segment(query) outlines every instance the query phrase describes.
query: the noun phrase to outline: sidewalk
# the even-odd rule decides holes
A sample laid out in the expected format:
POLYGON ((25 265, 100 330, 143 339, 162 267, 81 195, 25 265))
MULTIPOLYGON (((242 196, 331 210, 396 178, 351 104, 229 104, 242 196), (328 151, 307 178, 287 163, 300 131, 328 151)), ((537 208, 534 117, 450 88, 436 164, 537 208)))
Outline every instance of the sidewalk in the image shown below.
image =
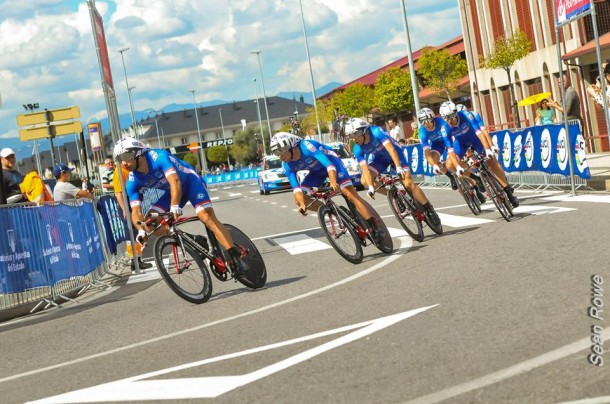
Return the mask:
POLYGON ((588 186, 594 189, 604 191, 610 191, 610 155, 609 151, 604 153, 587 154, 587 162, 588 162, 592 178, 586 182, 588 186))

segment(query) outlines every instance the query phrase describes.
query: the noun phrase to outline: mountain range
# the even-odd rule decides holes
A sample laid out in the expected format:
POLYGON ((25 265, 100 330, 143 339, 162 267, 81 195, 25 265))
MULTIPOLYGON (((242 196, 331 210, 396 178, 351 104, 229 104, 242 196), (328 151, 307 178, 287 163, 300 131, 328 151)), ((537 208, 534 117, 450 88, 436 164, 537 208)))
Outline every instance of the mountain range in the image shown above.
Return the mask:
MULTIPOLYGON (((32 155, 33 147, 33 142, 22 142, 18 138, 6 138, 0 140, 0 148, 9 147, 15 150, 18 159, 28 157, 32 155)), ((280 92, 275 95, 287 99, 294 99, 298 100, 303 96, 303 101, 308 104, 313 104, 313 96, 311 92, 293 92, 280 92)), ((193 104, 180 104, 172 103, 161 108, 157 111, 170 112, 182 111, 193 108, 193 104)), ((316 94, 318 97, 328 93, 342 85, 341 83, 333 82, 316 89, 316 94)), ((127 112, 119 115, 119 121, 122 128, 128 128, 132 122, 131 112, 127 112)), ((133 111, 137 122, 150 117, 152 113, 151 108, 141 111, 133 111)), ((54 146, 60 146, 67 142, 74 142, 75 136, 70 135, 54 138, 54 146)), ((234 101, 218 100, 209 101, 198 103, 198 107, 205 107, 226 104, 234 101)), ((40 140, 39 145, 39 151, 49 150, 51 144, 46 140, 40 140)), ((105 118, 100 121, 104 132, 108 131, 110 127, 108 118, 105 118)), ((88 138, 86 131, 84 137, 88 138)), ((86 122, 83 122, 84 127, 86 122)))

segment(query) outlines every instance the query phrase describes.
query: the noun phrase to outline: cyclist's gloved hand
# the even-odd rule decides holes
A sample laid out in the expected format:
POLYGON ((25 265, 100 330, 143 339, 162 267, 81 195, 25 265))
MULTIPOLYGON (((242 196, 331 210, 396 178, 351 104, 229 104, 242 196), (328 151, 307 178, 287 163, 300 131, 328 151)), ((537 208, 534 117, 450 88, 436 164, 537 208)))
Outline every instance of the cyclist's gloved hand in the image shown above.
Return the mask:
POLYGON ((136 237, 136 242, 137 242, 142 245, 144 245, 146 242, 148 237, 146 231, 142 229, 140 229, 136 237))
POLYGON ((491 158, 495 158, 495 154, 492 149, 485 149, 485 151, 486 157, 491 158))
POLYGON ((471 167, 475 165, 475 161, 472 158, 468 158, 467 163, 467 164, 471 167))
POLYGON ((172 205, 170 208, 170 214, 171 212, 174 216, 174 219, 176 219, 183 214, 182 209, 179 205, 172 205))
POLYGON ((495 145, 492 145, 491 149, 494 154, 496 158, 498 158, 500 153, 500 150, 498 146, 494 144, 495 145))
POLYGON ((402 167, 397 167, 396 171, 399 176, 404 177, 407 171, 407 169, 402 167))
POLYGON ((433 173, 437 175, 441 173, 440 168, 437 164, 435 164, 432 169, 433 173))
POLYGON ((459 177, 461 178, 463 176, 464 170, 461 166, 459 166, 456 168, 456 172, 458 176, 459 177))
POLYGON ((368 195, 371 199, 375 199, 375 187, 373 185, 369 185, 367 193, 368 195))

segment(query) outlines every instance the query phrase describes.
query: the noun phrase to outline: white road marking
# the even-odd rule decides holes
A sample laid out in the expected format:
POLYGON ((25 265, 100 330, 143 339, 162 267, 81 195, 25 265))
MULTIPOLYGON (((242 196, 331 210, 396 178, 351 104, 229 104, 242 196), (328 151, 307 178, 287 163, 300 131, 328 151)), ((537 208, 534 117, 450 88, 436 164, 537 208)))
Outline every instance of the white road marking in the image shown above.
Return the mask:
MULTIPOLYGON (((516 214, 521 213, 527 213, 535 215, 549 214, 565 212, 577 210, 575 208, 557 207, 542 205, 537 205, 523 204, 516 208, 513 208, 513 212, 516 214)), ((497 210, 494 204, 489 202, 481 206, 482 209, 488 211, 495 211, 497 210)))
MULTIPOLYGON (((185 334, 197 331, 259 313, 297 301, 315 295, 351 282, 372 273, 401 258, 404 254, 401 250, 407 248, 413 241, 406 237, 402 237, 398 248, 394 252, 372 266, 339 281, 297 296, 265 306, 211 322, 187 329, 131 344, 76 359, 2 378, 0 378, 0 383, 2 383, 65 367, 95 359, 104 357, 157 342, 175 338, 185 334)), ((263 236, 261 239, 268 238, 263 236)))
MULTIPOLYGON (((465 393, 491 385, 512 377, 517 376, 549 363, 559 360, 574 354, 591 348, 591 340, 589 336, 573 343, 554 350, 504 369, 453 387, 408 401, 406 404, 437 403, 460 395, 465 393)), ((603 340, 610 338, 610 326, 602 331, 601 335, 603 340)))
POLYGON ((328 249, 333 248, 325 243, 305 235, 306 234, 297 234, 297 235, 275 238, 272 240, 276 243, 290 254, 295 255, 328 249))
POLYGON ((148 269, 147 271, 141 274, 132 274, 129 278, 126 284, 132 284, 151 281, 156 280, 161 278, 159 271, 155 268, 148 269))
POLYGON ((240 196, 243 194, 241 193, 232 193, 227 196, 231 197, 240 196))
POLYGON ((31 402, 38 404, 54 403, 109 402, 126 401, 213 398, 281 371, 309 360, 321 354, 370 335, 437 306, 433 305, 365 322, 339 328, 269 345, 217 357, 194 362, 92 387, 31 402), (353 330, 355 331, 299 353, 275 363, 243 375, 233 376, 215 376, 209 377, 144 380, 209 364, 258 353, 353 330))
POLYGON ((553 201, 570 202, 582 202, 605 203, 610 203, 610 195, 589 194, 572 196, 570 193, 566 195, 560 195, 543 198, 545 200, 553 201))
POLYGON ((221 199, 218 197, 211 197, 210 200, 213 201, 221 199))
POLYGON ((480 217, 474 216, 463 216, 446 214, 442 213, 438 213, 439 218, 440 217, 442 225, 457 228, 475 226, 494 222, 494 220, 486 219, 480 217))

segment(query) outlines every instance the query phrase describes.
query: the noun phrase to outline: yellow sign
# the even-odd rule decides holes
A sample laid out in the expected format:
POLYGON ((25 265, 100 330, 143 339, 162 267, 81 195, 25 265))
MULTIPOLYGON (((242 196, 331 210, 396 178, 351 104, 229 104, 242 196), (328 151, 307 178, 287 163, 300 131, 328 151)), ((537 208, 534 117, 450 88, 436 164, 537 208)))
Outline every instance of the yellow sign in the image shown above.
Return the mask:
POLYGON ((42 111, 19 115, 17 117, 17 122, 18 126, 27 126, 49 122, 58 121, 80 118, 80 110, 78 106, 74 106, 58 109, 42 111))
POLYGON ((21 129, 19 133, 21 141, 25 141, 58 136, 82 132, 83 129, 80 121, 75 121, 73 122, 61 123, 30 128, 25 129, 21 129))

